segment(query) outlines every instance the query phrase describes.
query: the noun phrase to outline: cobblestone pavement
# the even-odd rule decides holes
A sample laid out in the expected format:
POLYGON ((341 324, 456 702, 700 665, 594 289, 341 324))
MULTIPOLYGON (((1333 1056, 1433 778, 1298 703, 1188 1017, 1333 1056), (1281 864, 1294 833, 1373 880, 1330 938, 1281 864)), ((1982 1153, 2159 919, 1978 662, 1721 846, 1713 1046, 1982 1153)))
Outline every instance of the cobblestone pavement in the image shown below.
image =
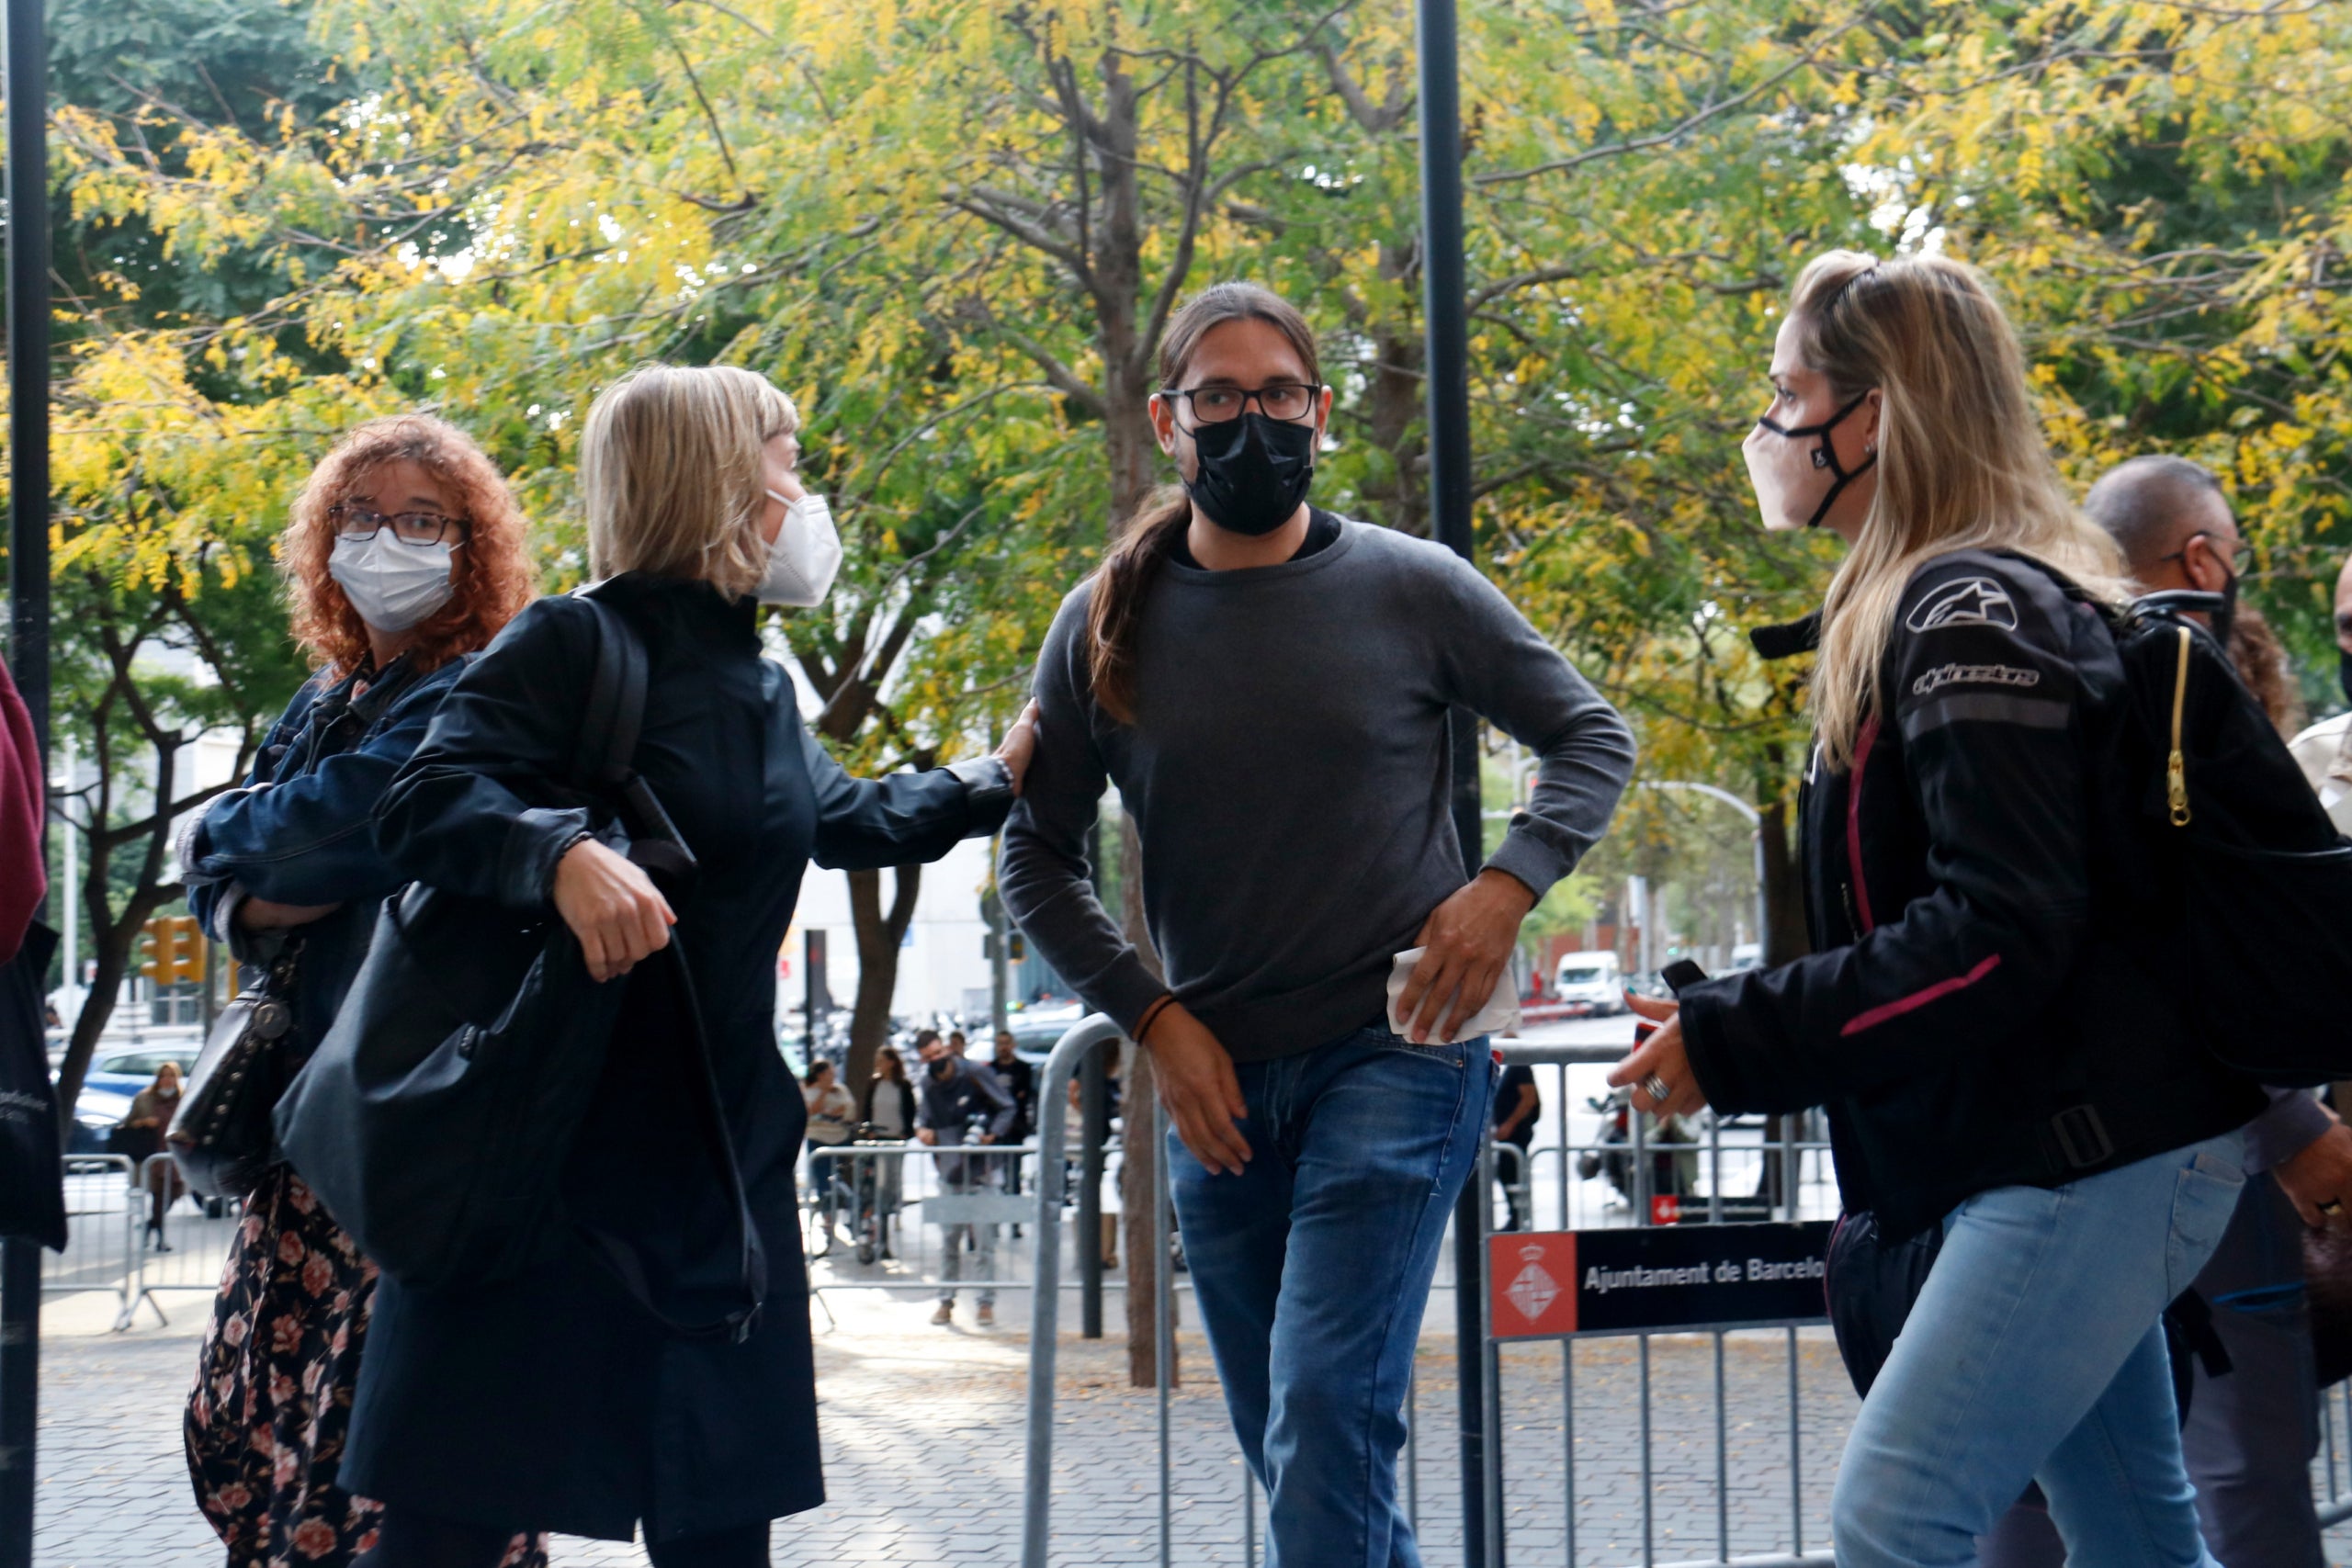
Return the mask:
MULTIPOLYGON (((927 1294, 834 1296, 839 1325, 816 1335, 830 1506, 775 1528, 776 1561, 870 1565, 1011 1564, 1017 1557, 1026 1338, 1019 1332, 931 1328, 927 1294)), ((167 1300, 173 1325, 111 1335, 112 1297, 68 1298, 51 1313, 44 1371, 37 1568, 218 1568, 219 1551, 190 1502, 179 1451, 178 1419, 201 1316, 201 1297, 167 1300)), ((1156 1398, 1125 1388, 1124 1344, 1070 1337, 1061 1348, 1054 1561, 1137 1564, 1157 1556, 1156 1398)), ((1578 1348, 1575 1373, 1578 1562, 1622 1562, 1639 1559, 1638 1368, 1633 1346, 1610 1341, 1578 1348)), ((1243 1563, 1242 1478, 1204 1343, 1191 1331, 1179 1340, 1186 1378, 1171 1400, 1174 1557, 1187 1565, 1243 1563)), ((1713 1553, 1712 1361, 1706 1341, 1657 1340, 1652 1357, 1659 1560, 1713 1553)), ((1781 1335, 1735 1336, 1728 1348, 1734 1549, 1768 1550, 1787 1546, 1787 1351, 1781 1335)), ((1504 1360, 1510 1539, 1521 1560, 1563 1561, 1559 1348, 1516 1347, 1504 1360)), ((1460 1563, 1451 1348, 1434 1334, 1423 1346, 1416 1459, 1423 1534, 1432 1568, 1460 1563)), ((1802 1452, 1808 1539, 1819 1542, 1833 1461, 1852 1403, 1827 1342, 1807 1336, 1799 1351, 1806 1409, 1802 1452)), ((563 1540, 552 1555, 564 1568, 644 1563, 636 1546, 563 1540)), ((1008 1324, 1023 1315, 1023 1293, 1009 1291, 1001 1306, 1008 1324)))
MULTIPOLYGON (((1008 1286, 998 1331, 972 1329, 968 1297, 956 1329, 933 1328, 927 1290, 827 1291, 816 1337, 829 1506, 775 1529, 775 1562, 880 1568, 1014 1564, 1018 1552, 1028 1292, 1008 1286)), ((147 1260, 149 1280, 184 1286, 159 1298, 170 1323, 142 1305, 130 1332, 111 1333, 119 1300, 109 1292, 52 1295, 44 1314, 37 1568, 220 1568, 221 1553, 192 1504, 180 1451, 179 1417, 220 1252, 202 1244, 183 1229, 181 1251, 147 1260)), ((1654 1338, 1648 1362, 1652 1420, 1649 1540, 1657 1562, 1714 1558, 1720 1534, 1734 1555, 1787 1551, 1799 1542, 1816 1551, 1826 1542, 1828 1492, 1855 1403, 1824 1330, 1795 1337, 1796 1440, 1792 1444, 1791 1337, 1766 1330, 1727 1337, 1723 1365, 1728 1483, 1717 1509, 1713 1342, 1701 1336, 1654 1338)), ((1600 1339, 1575 1347, 1564 1406, 1563 1348, 1550 1343, 1508 1347, 1502 1360, 1506 1533, 1514 1562, 1617 1566, 1643 1560, 1642 1362, 1637 1341, 1600 1339)), ((1112 1340, 1063 1339, 1057 1414, 1054 1562, 1140 1564, 1156 1561, 1158 1541, 1157 1398, 1127 1388, 1116 1286, 1105 1305, 1112 1340)), ((1204 1344, 1190 1330, 1179 1337, 1185 1378, 1170 1402, 1173 1560, 1190 1568, 1246 1563, 1242 1479, 1204 1344)), ((1429 1313, 1415 1401, 1418 1432, 1410 1482, 1430 1568, 1462 1568, 1449 1290, 1440 1289, 1429 1313)), ((637 1568, 647 1561, 636 1545, 560 1539, 551 1555, 560 1568, 637 1568)), ((2331 1562, 2352 1564, 2352 1529, 2331 1533, 2331 1562)))

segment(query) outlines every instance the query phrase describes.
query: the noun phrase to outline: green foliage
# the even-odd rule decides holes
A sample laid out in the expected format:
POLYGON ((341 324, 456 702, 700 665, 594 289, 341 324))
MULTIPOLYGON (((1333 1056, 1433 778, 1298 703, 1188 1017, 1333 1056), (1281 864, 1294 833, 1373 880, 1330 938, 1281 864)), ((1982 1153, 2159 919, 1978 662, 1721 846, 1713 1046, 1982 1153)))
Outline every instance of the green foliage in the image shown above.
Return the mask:
MULTIPOLYGON (((644 358, 752 366, 800 400, 809 476, 834 497, 851 559, 833 601, 775 626, 827 705, 820 729, 857 767, 876 768, 978 747, 1016 711, 1042 626, 1164 466, 1140 420, 1167 307, 1214 276, 1258 276, 1309 310, 1339 397, 1319 499, 1410 532, 1427 530, 1411 6, 1399 0, 1297 9, 1221 0, 656 4, 637 0, 62 0, 57 9, 62 316, 59 570, 132 615, 172 594, 232 616, 218 697, 200 681, 170 694, 187 724, 260 712, 296 673, 263 605, 269 541, 300 474, 338 428, 395 406, 436 406, 472 428, 514 477, 556 586, 587 572, 571 473, 580 417, 600 385, 644 358)), ((1940 247, 1986 269, 2020 324, 2060 460, 2078 483, 2136 451, 2182 450, 2222 472, 2257 551, 2251 592, 2308 661, 2323 653, 2324 586, 2348 543, 2346 249, 2352 244, 2352 7, 1946 0, 1481 0, 1463 10, 1474 400, 1481 562, 1636 722, 1648 777, 1715 783, 1764 805, 1786 800, 1805 747, 1801 671, 1760 665, 1744 634, 1818 602, 1835 541, 1760 533, 1738 455, 1788 282, 1821 249, 1940 247)), ((1652 870, 1685 825, 1657 795, 1636 796, 1598 867, 1652 870)))

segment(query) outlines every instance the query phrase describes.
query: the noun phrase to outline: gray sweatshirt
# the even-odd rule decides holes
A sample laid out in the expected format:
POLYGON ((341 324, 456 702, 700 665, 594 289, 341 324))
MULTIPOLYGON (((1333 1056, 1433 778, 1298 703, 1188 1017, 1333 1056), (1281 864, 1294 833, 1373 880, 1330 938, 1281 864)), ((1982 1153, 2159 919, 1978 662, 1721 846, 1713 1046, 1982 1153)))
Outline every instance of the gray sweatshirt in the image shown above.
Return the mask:
POLYGON ((1136 725, 1118 725, 1092 703, 1087 668, 1089 582, 1065 598, 1037 666, 1040 743, 1004 838, 999 882, 1005 905, 1040 953, 1089 1005, 1129 1029, 1170 988, 1244 1062, 1307 1051, 1379 1019, 1393 954, 1410 946, 1430 912, 1467 880, 1448 805, 1447 707, 1464 705, 1541 755, 1540 782, 1488 863, 1543 895, 1600 837, 1633 770, 1634 743, 1623 719, 1478 572, 1439 545, 1350 521, 1328 547, 1276 566, 1215 572, 1163 561, 1149 589, 1136 640, 1136 725), (1169 978, 1163 988, 1092 894, 1084 854, 1106 778, 1115 782, 1141 840, 1144 911, 1169 978))

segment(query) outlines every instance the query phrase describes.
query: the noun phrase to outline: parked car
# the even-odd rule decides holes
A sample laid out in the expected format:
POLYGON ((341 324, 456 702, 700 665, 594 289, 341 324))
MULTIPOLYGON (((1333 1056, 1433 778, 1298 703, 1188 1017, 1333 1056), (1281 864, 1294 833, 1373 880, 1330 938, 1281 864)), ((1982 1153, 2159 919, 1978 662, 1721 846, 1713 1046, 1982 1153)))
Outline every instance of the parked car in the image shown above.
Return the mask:
MULTIPOLYGON (((1008 1014, 1006 1028, 1014 1036, 1016 1055, 1042 1069, 1055 1043, 1087 1013, 1080 1004, 1068 1003, 1026 1009, 1008 1014)), ((979 1037, 975 1036, 975 1048, 978 1050, 979 1037)))
POLYGON ((191 1071, 198 1054, 194 1044, 177 1048, 148 1048, 133 1051, 110 1053, 96 1058, 85 1080, 85 1089, 96 1089, 130 1096, 150 1086, 160 1067, 167 1062, 177 1066, 184 1077, 191 1071))
POLYGON ((1617 956, 1612 951, 1574 951, 1560 956, 1555 973, 1554 999, 1575 1013, 1597 1017, 1614 1016, 1628 1010, 1623 995, 1624 980, 1617 956))
MULTIPOLYGON (((132 1094, 86 1085, 76 1098, 73 1116, 74 1124, 63 1153, 70 1154, 109 1154, 109 1140, 116 1128, 130 1115, 132 1094)), ((147 1082, 142 1079, 139 1087, 144 1088, 147 1082)))

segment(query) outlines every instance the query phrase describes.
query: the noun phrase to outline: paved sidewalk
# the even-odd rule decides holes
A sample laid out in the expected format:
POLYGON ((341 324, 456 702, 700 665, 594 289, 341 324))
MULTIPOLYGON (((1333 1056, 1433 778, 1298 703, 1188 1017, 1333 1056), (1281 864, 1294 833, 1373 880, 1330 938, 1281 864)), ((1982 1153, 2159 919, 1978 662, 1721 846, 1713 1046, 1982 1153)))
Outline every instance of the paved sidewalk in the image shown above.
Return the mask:
MULTIPOLYGON (((928 1325, 928 1293, 833 1292, 837 1326, 816 1334, 829 1506, 775 1529, 775 1562, 879 1568, 1008 1568, 1018 1561, 1026 1336, 1011 1327, 983 1334, 967 1325, 946 1331, 928 1325)), ((112 1296, 57 1297, 46 1315, 36 1568, 220 1568, 220 1552, 191 1504, 179 1450, 179 1415, 207 1302, 187 1294, 168 1299, 173 1324, 111 1334, 112 1296)), ((1637 1351, 1633 1341, 1589 1341, 1574 1354, 1577 1551, 1566 1553, 1560 1348, 1512 1347, 1504 1359, 1508 1531, 1514 1561, 1620 1565, 1643 1560, 1637 1351)), ((1734 1554, 1787 1551, 1792 1481, 1809 1549, 1823 1545, 1829 1483, 1854 1403, 1825 1333, 1802 1335, 1797 1359, 1802 1416, 1796 1475, 1789 1468, 1789 1371, 1784 1334, 1734 1335, 1724 1355, 1732 1477, 1725 1522, 1734 1554)), ((1054 1562, 1144 1565, 1158 1557, 1156 1397, 1125 1388, 1124 1344, 1066 1338, 1061 1353, 1054 1562)), ((1658 1562, 1711 1558, 1716 1553, 1713 1350, 1706 1338, 1653 1340, 1653 1543, 1658 1562)), ((1171 1400, 1174 1561, 1188 1565, 1243 1565, 1241 1478, 1204 1344, 1190 1331, 1180 1337, 1186 1380, 1171 1400)), ((1418 1468, 1422 1537, 1431 1568, 1461 1568, 1451 1354, 1442 1298, 1422 1348, 1418 1468)), ((645 1564, 636 1545, 560 1539, 552 1557, 563 1568, 645 1564)), ((1026 1292, 1008 1288, 1001 1307, 1006 1324, 1026 1323, 1026 1292)), ((1121 1317, 1114 1294, 1106 1315, 1115 1334, 1121 1317)))

